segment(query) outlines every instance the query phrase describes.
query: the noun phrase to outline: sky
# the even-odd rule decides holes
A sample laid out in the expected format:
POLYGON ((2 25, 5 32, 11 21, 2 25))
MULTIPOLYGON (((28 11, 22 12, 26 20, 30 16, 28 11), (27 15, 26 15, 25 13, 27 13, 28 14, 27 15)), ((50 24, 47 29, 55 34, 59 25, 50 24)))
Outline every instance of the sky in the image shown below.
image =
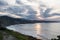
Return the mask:
POLYGON ((0 16, 3 15, 5 15, 16 18, 23 18, 27 19, 40 20, 51 20, 49 19, 53 20, 58 19, 60 20, 60 0, 0 0, 0 16))

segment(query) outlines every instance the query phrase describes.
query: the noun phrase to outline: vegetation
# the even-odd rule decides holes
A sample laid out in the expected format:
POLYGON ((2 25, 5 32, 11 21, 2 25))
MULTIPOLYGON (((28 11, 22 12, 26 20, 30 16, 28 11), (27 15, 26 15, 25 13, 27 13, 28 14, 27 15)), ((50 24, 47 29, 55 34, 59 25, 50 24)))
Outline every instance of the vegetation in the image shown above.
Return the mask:
POLYGON ((37 40, 37 39, 31 36, 25 35, 11 30, 7 29, 6 30, 6 26, 14 25, 14 24, 27 23, 34 23, 34 21, 32 21, 24 19, 21 18, 21 19, 14 18, 6 16, 1 16, 0 19, 0 32, 1 30, 0 35, 0 40, 2 40, 4 35, 2 33, 4 32, 9 34, 13 36, 19 40, 37 40))
POLYGON ((3 36, 1 32, 0 33, 0 40, 3 40, 3 36))
POLYGON ((27 38, 26 36, 16 32, 14 32, 10 30, 3 30, 6 32, 12 35, 18 39, 19 40, 28 40, 28 36, 27 38))
MULTIPOLYGON (((15 37, 19 40, 39 40, 41 39, 37 39, 31 36, 25 35, 14 31, 6 29, 2 30, 3 31, 9 34, 14 36, 15 37)), ((2 40, 3 37, 0 32, 0 39, 2 40)), ((1 31, 1 30, 0 30, 0 31, 1 31)))

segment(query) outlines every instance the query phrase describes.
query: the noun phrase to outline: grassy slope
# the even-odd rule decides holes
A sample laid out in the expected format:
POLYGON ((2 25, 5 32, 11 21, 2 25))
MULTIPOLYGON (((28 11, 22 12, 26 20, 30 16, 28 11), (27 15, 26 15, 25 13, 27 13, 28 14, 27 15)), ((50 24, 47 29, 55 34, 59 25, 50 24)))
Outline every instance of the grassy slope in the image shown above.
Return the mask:
POLYGON ((3 36, 1 32, 0 33, 0 40, 3 40, 3 36))
MULTIPOLYGON (((12 31, 13 30, 4 29, 3 31, 9 34, 14 36, 15 37, 19 40, 39 40, 30 36, 24 35, 20 33, 12 31)), ((0 39, 2 40, 2 37, 3 39, 1 32, 0 34, 0 39)))

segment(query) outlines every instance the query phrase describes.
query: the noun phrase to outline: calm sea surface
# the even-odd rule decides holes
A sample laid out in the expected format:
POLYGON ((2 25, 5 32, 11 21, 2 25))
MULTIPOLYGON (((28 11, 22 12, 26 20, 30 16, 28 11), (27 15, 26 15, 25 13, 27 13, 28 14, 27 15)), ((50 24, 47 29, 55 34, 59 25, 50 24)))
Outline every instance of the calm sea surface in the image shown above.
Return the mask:
POLYGON ((33 24, 21 24, 9 26, 7 28, 21 33, 27 35, 29 35, 35 37, 40 38, 44 40, 50 40, 52 38, 58 38, 55 36, 60 35, 60 23, 35 23, 33 24))

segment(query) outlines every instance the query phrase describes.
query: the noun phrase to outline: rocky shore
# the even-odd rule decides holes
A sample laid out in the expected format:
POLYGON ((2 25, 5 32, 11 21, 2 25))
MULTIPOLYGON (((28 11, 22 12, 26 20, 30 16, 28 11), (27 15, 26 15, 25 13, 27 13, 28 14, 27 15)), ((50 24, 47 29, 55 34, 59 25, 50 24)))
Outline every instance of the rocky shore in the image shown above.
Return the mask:
POLYGON ((53 38, 50 40, 60 40, 60 35, 58 35, 57 38, 53 38))
POLYGON ((1 28, 0 31, 0 40, 42 40, 40 39, 34 38, 34 37, 22 34, 14 31, 3 28, 1 28))

